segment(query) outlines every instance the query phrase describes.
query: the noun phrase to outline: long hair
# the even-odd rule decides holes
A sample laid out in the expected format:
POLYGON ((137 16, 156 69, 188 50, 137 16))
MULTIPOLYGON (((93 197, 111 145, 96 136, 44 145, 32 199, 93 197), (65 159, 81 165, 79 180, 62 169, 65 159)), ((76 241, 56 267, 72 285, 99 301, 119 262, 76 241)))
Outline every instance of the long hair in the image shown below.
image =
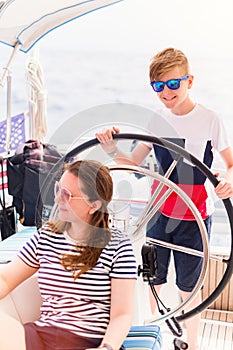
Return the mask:
MULTIPOLYGON (((87 196, 90 203, 97 200, 101 201, 101 207, 94 212, 89 223, 90 234, 88 236, 85 246, 77 245, 77 254, 65 254, 61 260, 62 265, 67 269, 72 271, 75 279, 79 277, 81 274, 95 266, 102 251, 111 238, 111 232, 109 228, 109 215, 107 207, 112 198, 113 190, 113 184, 109 169, 98 162, 93 160, 82 160, 71 163, 67 163, 63 169, 71 173, 81 180, 83 186, 81 191, 87 196)), ((69 223, 59 221, 55 223, 50 223, 50 228, 54 231, 60 232, 66 229, 69 225, 69 223)))

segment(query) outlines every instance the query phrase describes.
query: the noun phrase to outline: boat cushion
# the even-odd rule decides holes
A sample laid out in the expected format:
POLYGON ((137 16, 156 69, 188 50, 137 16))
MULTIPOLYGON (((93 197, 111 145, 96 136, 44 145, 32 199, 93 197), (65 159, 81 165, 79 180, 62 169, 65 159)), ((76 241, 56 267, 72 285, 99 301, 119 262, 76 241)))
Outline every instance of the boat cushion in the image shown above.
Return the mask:
POLYGON ((162 339, 161 334, 160 327, 156 325, 150 325, 146 326, 132 326, 130 330, 126 339, 123 344, 126 350, 130 349, 141 350, 160 350, 162 346, 162 339))

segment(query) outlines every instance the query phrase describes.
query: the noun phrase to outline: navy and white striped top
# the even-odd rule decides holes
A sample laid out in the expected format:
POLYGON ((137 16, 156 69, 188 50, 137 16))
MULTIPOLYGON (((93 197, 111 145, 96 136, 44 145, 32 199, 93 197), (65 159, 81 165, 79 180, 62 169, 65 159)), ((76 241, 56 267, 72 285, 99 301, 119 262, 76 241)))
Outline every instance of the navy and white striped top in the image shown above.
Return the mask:
POLYGON ((65 269, 61 264, 61 258, 64 254, 76 252, 76 248, 77 242, 67 237, 67 233, 53 233, 45 226, 34 235, 25 245, 21 250, 18 255, 26 264, 32 267, 38 268, 38 280, 43 302, 41 308, 41 314, 40 319, 35 323, 41 326, 47 326, 51 325, 63 328, 81 336, 87 337, 102 338, 109 322, 110 306, 111 278, 137 279, 137 267, 135 258, 129 237, 115 229, 112 229, 112 235, 111 239, 102 252, 95 267, 84 273, 75 280, 71 271, 65 269))

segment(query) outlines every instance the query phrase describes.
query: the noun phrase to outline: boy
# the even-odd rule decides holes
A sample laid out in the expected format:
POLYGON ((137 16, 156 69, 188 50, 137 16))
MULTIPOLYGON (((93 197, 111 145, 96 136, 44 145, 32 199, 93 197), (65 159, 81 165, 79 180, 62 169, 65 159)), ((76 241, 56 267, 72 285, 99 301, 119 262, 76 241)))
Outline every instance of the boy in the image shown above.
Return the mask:
MULTIPOLYGON (((182 51, 172 48, 168 48, 155 55, 150 63, 150 77, 151 85, 160 100, 166 108, 158 112, 164 119, 168 126, 168 134, 158 135, 158 126, 155 119, 150 121, 148 128, 152 134, 165 138, 183 147, 203 162, 209 167, 212 165, 214 150, 218 151, 226 164, 226 174, 215 189, 216 195, 221 199, 228 198, 233 195, 233 151, 227 134, 223 124, 217 113, 193 101, 187 92, 192 86, 194 77, 191 73, 187 58, 182 51), (173 135, 169 134, 171 127, 174 131, 173 135)), ((163 210, 151 220, 147 227, 147 236, 164 240, 177 244, 190 246, 195 249, 201 249, 200 235, 198 227, 192 215, 188 210, 181 212, 179 206, 175 205, 176 198, 167 198, 163 210)), ((212 208, 208 197, 208 191, 205 186, 205 178, 200 171, 187 162, 182 160, 177 165, 176 169, 169 178, 189 194, 199 210, 205 223, 209 235, 210 233, 212 208)), ((102 144, 103 149, 118 163, 140 165, 151 149, 149 145, 141 141, 128 157, 116 147, 116 141, 112 141, 112 134, 119 133, 119 128, 113 127, 95 135, 102 144)), ((175 253, 174 257, 176 269, 176 280, 182 300, 187 298, 194 287, 199 276, 201 265, 200 258, 188 258, 186 254, 181 255, 175 253), (182 260, 185 255, 187 260, 182 260)), ((167 272, 170 259, 170 253, 169 249, 158 248, 158 276, 154 282, 159 293, 161 285, 166 282, 167 272)), ((200 314, 186 321, 187 333, 187 340, 190 350, 198 350, 198 337, 200 314)), ((154 146, 155 153, 160 173, 164 174, 172 161, 172 153, 158 146, 154 146)), ((201 292, 191 303, 190 308, 197 306, 201 301, 201 292)), ((152 312, 156 306, 151 297, 152 312)), ((151 187, 156 188, 156 183, 151 187)))

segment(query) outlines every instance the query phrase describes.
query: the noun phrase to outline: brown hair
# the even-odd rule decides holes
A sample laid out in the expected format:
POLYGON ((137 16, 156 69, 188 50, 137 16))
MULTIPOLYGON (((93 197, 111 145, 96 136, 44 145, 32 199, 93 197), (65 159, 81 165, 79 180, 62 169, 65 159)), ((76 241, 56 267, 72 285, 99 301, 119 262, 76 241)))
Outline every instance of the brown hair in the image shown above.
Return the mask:
MULTIPOLYGON (((67 163, 64 168, 64 170, 70 172, 81 180, 83 186, 81 191, 87 196, 90 203, 100 199, 101 203, 102 203, 100 208, 94 212, 89 223, 90 230, 90 234, 88 237, 87 245, 83 246, 77 245, 77 254, 67 254, 62 257, 61 262, 65 268, 72 271, 75 279, 79 277, 81 274, 95 266, 98 259, 103 249, 111 238, 111 233, 109 227, 109 215, 107 207, 112 198, 113 190, 113 184, 109 169, 98 162, 93 160, 82 160, 71 163, 67 163)), ((55 224, 50 223, 50 228, 54 231, 61 231, 67 228, 69 224, 59 221, 55 224)))
POLYGON ((178 66, 183 68, 184 74, 190 74, 190 69, 189 65, 188 60, 184 53, 180 50, 172 48, 167 48, 157 53, 152 59, 149 67, 149 71, 150 81, 158 81, 163 74, 174 68, 178 66))

